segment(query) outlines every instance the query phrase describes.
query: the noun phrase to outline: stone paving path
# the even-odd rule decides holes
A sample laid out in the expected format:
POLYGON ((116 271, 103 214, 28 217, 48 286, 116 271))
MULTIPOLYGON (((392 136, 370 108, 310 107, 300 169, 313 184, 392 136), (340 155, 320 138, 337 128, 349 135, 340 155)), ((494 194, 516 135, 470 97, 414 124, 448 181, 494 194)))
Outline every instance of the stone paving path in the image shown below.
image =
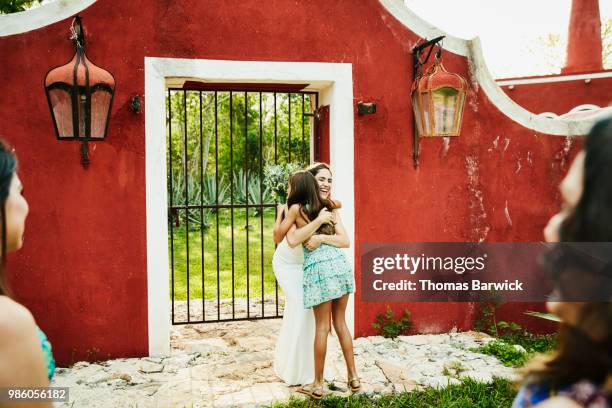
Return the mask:
MULTIPOLYGON (((70 387, 70 402, 55 405, 61 407, 218 407, 255 406, 286 400, 295 393, 296 387, 286 387, 274 373, 272 366, 274 347, 281 319, 177 326, 173 327, 171 356, 164 358, 147 358, 117 359, 91 364, 82 361, 69 368, 58 368, 52 385, 70 387)), ((504 366, 494 357, 471 352, 468 348, 477 347, 492 339, 480 333, 468 332, 436 335, 401 336, 396 341, 379 337, 360 338, 355 340, 356 359, 363 384, 362 392, 389 393, 425 387, 441 387, 467 376, 482 381, 490 381, 494 376, 514 378, 513 369, 504 366)), ((329 386, 330 392, 339 395, 349 395, 346 385, 346 373, 342 356, 335 337, 330 337, 327 361, 336 379, 329 386)))
POLYGON ((175 301, 173 313, 175 322, 179 323, 188 322, 187 313, 189 309, 189 321, 200 321, 204 320, 208 322, 217 321, 224 319, 243 318, 259 318, 263 316, 267 317, 282 316, 284 309, 284 300, 281 293, 277 299, 275 296, 266 296, 262 306, 262 299, 254 297, 247 302, 247 298, 236 298, 233 302, 232 299, 208 300, 202 303, 202 299, 191 299, 188 306, 186 301, 175 301))

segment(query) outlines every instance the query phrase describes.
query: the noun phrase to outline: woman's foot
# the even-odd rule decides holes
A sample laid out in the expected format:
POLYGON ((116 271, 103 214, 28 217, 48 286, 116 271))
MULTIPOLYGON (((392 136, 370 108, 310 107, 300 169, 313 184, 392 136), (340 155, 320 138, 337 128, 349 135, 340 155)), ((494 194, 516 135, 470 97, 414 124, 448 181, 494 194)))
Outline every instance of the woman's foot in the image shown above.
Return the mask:
POLYGON ((352 392, 356 392, 360 390, 361 388, 361 383, 359 378, 358 377, 354 377, 347 382, 348 386, 352 392))
POLYGON ((297 389, 297 392, 300 393, 307 395, 312 398, 316 400, 321 400, 324 396, 324 392, 323 385, 321 384, 316 384, 312 384, 304 385, 297 389))

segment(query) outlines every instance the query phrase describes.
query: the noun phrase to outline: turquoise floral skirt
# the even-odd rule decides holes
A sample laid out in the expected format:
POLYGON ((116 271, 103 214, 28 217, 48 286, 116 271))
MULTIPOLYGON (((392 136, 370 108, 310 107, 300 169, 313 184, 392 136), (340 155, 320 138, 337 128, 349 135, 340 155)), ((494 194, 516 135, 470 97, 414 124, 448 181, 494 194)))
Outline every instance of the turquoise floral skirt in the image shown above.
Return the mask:
POLYGON ((309 308, 325 302, 331 300, 339 298, 345 294, 354 293, 353 273, 352 269, 345 255, 341 249, 325 244, 323 244, 312 252, 304 247, 303 284, 303 291, 304 307, 309 308))

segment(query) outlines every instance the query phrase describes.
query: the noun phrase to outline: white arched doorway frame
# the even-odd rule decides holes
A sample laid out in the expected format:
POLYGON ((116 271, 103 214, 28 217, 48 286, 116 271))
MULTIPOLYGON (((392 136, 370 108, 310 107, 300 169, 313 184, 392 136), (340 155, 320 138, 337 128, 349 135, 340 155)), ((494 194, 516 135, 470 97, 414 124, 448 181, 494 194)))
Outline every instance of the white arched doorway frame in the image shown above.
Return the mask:
MULTIPOLYGON (((178 78, 192 78, 200 81, 226 83, 230 82, 245 83, 306 83, 310 84, 305 90, 319 92, 319 105, 330 105, 330 159, 334 175, 334 196, 343 201, 343 221, 352 244, 347 254, 353 268, 355 259, 354 166, 354 126, 352 64, 343 63, 230 61, 217 60, 165 58, 145 57, 145 136, 146 192, 148 323, 149 355, 169 355, 171 321, 170 316, 169 263, 167 214, 166 117, 165 97, 168 82, 178 78)), ((346 320, 354 334, 354 299, 350 297, 346 320)))

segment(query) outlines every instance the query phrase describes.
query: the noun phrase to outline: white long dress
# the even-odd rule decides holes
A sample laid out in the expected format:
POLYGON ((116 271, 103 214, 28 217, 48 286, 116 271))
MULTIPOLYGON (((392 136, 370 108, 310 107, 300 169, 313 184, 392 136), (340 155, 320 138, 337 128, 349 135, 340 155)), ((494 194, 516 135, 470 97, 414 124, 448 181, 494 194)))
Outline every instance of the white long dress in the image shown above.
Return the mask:
MULTIPOLYGON (((308 384, 314 381, 314 345, 315 321, 312 309, 305 309, 303 305, 303 291, 302 287, 303 269, 303 250, 301 244, 291 249, 285 238, 277 247, 272 260, 273 269, 277 280, 285 295, 285 305, 282 323, 274 354, 274 371, 287 385, 308 384)), ((325 370, 325 377, 330 378, 329 370, 325 370)))

